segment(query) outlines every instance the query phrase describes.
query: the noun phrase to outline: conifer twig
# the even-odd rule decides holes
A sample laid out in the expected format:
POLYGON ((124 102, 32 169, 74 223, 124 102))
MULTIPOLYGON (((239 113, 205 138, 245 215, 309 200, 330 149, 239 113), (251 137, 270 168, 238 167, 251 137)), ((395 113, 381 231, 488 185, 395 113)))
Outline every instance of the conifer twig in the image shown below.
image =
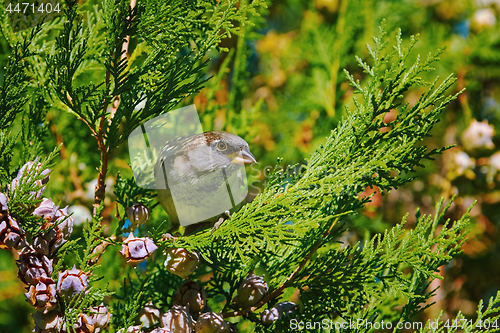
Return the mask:
MULTIPOLYGON (((122 46, 121 61, 122 61, 127 58, 128 49, 130 42, 130 35, 127 35, 124 39, 122 46)), ((110 117, 108 120, 111 124, 111 120, 114 116, 118 108, 120 100, 120 95, 116 96, 112 104, 112 106, 110 112, 110 117)), ((131 0, 130 3, 130 7, 132 11, 133 11, 136 5, 136 0, 131 0)))
POLYGON ((90 130, 92 134, 92 136, 97 137, 97 134, 92 126, 90 126, 89 122, 87 120, 82 117, 78 117, 78 119, 84 122, 90 130))
POLYGON ((239 316, 245 316, 249 313, 254 311, 262 307, 268 302, 281 294, 285 288, 289 287, 296 277, 309 261, 321 245, 325 237, 327 237, 333 228, 338 221, 337 217, 331 224, 329 228, 323 234, 322 238, 318 240, 312 248, 309 253, 296 268, 283 284, 271 293, 267 295, 258 303, 254 306, 247 310, 243 310, 231 312, 223 313, 221 317, 225 318, 239 316))
POLYGON ((108 160, 108 153, 106 145, 104 141, 103 134, 103 129, 105 116, 104 114, 101 118, 97 138, 98 144, 101 155, 101 164, 99 169, 98 180, 96 185, 93 215, 95 217, 101 203, 104 198, 105 194, 105 180, 107 172, 108 160))
MULTIPOLYGON (((101 154, 101 164, 98 176, 98 180, 96 185, 93 215, 96 216, 99 207, 101 202, 104 198, 105 194, 105 180, 107 172, 108 160, 108 149, 105 144, 103 136, 103 132, 104 122, 106 114, 106 110, 104 110, 103 115, 101 119, 98 132, 96 136, 101 154)), ((130 36, 126 36, 122 45, 121 61, 125 60, 127 57, 128 48, 130 40, 130 36)), ((119 105, 119 96, 115 96, 112 105, 110 112, 110 117, 107 121, 111 122, 111 120, 114 116, 119 105)), ((109 71, 106 71, 106 85, 110 84, 109 83, 109 79, 110 75, 109 71)), ((136 4, 136 0, 131 0, 130 6, 133 11, 136 4)))
POLYGON ((111 235, 107 240, 103 240, 98 246, 96 246, 92 252, 91 258, 88 262, 88 266, 91 266, 97 263, 101 256, 109 245, 115 244, 117 242, 121 242, 123 239, 123 237, 118 237, 114 235, 111 235))

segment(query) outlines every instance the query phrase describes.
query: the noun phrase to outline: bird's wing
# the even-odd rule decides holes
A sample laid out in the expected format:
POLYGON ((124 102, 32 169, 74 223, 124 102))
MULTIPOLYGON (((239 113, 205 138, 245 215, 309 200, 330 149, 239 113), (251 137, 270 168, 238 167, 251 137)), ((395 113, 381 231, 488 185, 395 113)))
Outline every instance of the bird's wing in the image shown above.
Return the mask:
POLYGON ((179 221, 169 186, 169 179, 172 176, 166 173, 171 173, 172 160, 174 157, 171 153, 174 147, 167 145, 165 145, 160 152, 154 170, 154 179, 155 177, 158 200, 169 216, 171 224, 171 230, 177 229, 179 225, 179 221))

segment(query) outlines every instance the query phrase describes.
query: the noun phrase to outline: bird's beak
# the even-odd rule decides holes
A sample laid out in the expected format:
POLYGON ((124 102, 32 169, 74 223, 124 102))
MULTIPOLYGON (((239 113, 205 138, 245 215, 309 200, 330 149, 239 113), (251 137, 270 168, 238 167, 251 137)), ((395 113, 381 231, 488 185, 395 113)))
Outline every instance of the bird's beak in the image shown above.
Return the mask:
POLYGON ((231 158, 231 163, 234 163, 242 165, 246 165, 250 164, 257 163, 257 162, 255 158, 248 149, 244 149, 229 155, 226 155, 231 158))

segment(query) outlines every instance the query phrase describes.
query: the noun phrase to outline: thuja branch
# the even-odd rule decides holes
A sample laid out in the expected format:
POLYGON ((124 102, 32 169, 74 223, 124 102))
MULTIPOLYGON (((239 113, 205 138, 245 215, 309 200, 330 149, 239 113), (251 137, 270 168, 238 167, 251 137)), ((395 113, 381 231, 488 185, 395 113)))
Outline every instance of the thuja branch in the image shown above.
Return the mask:
POLYGON ((105 115, 103 115, 100 122, 99 129, 97 137, 98 144, 101 156, 101 160, 97 184, 96 184, 94 205, 93 213, 94 217, 97 216, 99 207, 105 195, 105 180, 107 172, 108 162, 108 149, 106 146, 103 136, 103 128, 105 119, 105 115))
MULTIPOLYGON (((105 180, 107 172, 109 149, 107 146, 103 137, 103 131, 106 114, 107 103, 104 103, 104 107, 103 114, 100 121, 99 130, 97 137, 98 144, 101 155, 101 163, 96 186, 93 215, 97 216, 97 211, 105 195, 105 180)), ((120 63, 127 62, 127 56, 130 40, 130 35, 127 35, 123 40, 121 50, 120 63)), ((120 95, 114 96, 108 121, 110 124, 118 108, 120 95)), ((110 74, 109 69, 106 72, 106 86, 108 89, 110 82, 110 74)), ((132 16, 136 4, 136 0, 131 0, 130 5, 132 16)), ((132 18, 127 17, 127 21, 132 18)), ((104 245, 103 250, 107 247, 104 245)), ((124 80, 125 76, 121 79, 124 80)))
POLYGON ((92 266, 96 264, 100 258, 101 256, 109 245, 116 245, 120 243, 117 243, 123 241, 123 237, 112 235, 112 236, 104 240, 97 246, 96 246, 92 252, 91 257, 88 261, 88 266, 92 266))
MULTIPOLYGON (((128 36, 125 36, 124 41, 122 46, 121 61, 126 61, 128 58, 128 52, 130 41, 130 35, 126 35, 128 36)), ((120 96, 116 96, 112 105, 110 113, 110 119, 108 120, 111 125, 112 117, 113 119, 118 108, 120 99, 120 96)), ((130 2, 130 6, 132 15, 136 6, 136 0, 131 0, 130 2)), ((128 20, 132 19, 129 17, 127 17, 127 21, 128 20)), ((125 79, 125 77, 122 78, 125 79)))
POLYGON ((267 295, 259 302, 248 310, 243 310, 231 312, 223 313, 221 317, 225 318, 239 316, 245 316, 252 312, 254 312, 279 295, 294 282, 298 275, 305 266, 323 243, 324 239, 329 235, 333 228, 338 222, 338 218, 336 218, 331 224, 327 230, 325 231, 320 239, 318 239, 307 255, 286 280, 285 282, 271 293, 267 295))

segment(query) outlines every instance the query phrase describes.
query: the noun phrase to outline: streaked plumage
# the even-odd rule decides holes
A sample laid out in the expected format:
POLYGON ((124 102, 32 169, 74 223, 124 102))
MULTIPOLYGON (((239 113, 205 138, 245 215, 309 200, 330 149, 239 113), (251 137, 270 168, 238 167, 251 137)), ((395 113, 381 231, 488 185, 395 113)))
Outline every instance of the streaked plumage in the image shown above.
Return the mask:
POLYGON ((195 135, 178 138, 167 143, 160 152, 155 167, 155 177, 159 201, 170 217, 172 224, 185 226, 203 222, 216 222, 226 209, 233 213, 239 208, 246 195, 246 188, 243 192, 240 187, 244 185, 244 165, 256 162, 246 142, 236 135, 220 131, 212 131, 195 135))

